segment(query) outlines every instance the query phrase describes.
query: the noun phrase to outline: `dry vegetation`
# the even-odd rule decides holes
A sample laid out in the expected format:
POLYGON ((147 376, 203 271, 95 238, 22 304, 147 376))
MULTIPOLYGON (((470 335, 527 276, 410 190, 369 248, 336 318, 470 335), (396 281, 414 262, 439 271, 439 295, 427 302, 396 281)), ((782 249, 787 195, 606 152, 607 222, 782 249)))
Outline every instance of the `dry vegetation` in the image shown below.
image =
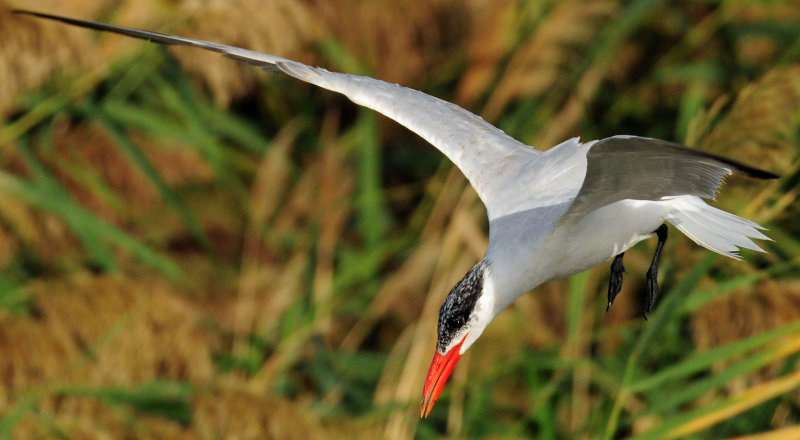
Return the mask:
POLYGON ((797 184, 800 179, 800 5, 791 0, 766 2, 547 1, 433 0, 423 2, 294 0, 68 2, 57 7, 50 2, 1 0, 0 9, 0 237, 0 438, 435 438, 440 435, 475 438, 800 438, 800 300, 797 184), (209 54, 183 48, 165 51, 126 39, 11 15, 14 6, 173 32, 274 53, 337 70, 368 74, 454 100, 532 145, 543 148, 574 135, 589 139, 625 133, 677 140, 781 173, 782 180, 766 183, 731 177, 717 204, 768 226, 773 242, 763 244, 770 254, 745 253, 743 263, 717 257, 673 233, 661 275, 663 296, 649 322, 640 318, 638 301, 653 242, 628 251, 626 285, 610 313, 604 313, 606 266, 538 288, 502 314, 461 362, 430 420, 417 419, 421 388, 434 345, 437 310, 449 288, 482 256, 487 241, 485 211, 461 174, 422 141, 390 121, 354 107, 343 98, 209 54))

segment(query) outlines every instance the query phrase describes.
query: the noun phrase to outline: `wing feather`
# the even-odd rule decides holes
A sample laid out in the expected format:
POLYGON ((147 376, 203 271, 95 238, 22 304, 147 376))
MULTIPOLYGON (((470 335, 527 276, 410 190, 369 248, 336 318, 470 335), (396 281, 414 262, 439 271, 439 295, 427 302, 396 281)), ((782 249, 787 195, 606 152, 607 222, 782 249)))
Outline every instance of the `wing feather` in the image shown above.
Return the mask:
POLYGON ((490 211, 492 211, 492 201, 501 199, 504 188, 501 179, 494 178, 500 174, 516 172, 542 153, 517 141, 476 115, 460 107, 421 92, 367 77, 331 72, 277 56, 212 42, 103 23, 16 9, 15 13, 53 20, 72 25, 120 34, 166 45, 178 45, 195 47, 220 53, 227 57, 258 66, 268 71, 281 71, 293 77, 345 95, 354 102, 388 116, 416 133, 442 152, 459 167, 490 211))
POLYGON ((718 188, 726 175, 736 172, 755 178, 774 179, 777 175, 722 157, 669 142, 648 138, 629 136, 616 136, 597 141, 587 151, 587 168, 584 180, 574 200, 560 221, 565 222, 580 218, 592 211, 615 202, 627 199, 638 200, 660 200, 666 197, 691 195, 707 199, 714 199, 718 188))

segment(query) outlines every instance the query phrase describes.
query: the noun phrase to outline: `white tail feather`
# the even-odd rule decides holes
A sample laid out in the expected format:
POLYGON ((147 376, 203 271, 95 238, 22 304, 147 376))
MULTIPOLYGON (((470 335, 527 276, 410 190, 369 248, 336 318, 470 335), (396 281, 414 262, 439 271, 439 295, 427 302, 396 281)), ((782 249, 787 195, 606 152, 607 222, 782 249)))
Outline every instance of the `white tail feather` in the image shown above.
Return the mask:
POLYGON ((744 248, 762 252, 766 252, 750 239, 771 240, 761 232, 764 228, 753 222, 713 207, 707 204, 700 198, 693 196, 677 196, 663 199, 670 202, 667 214, 664 218, 696 243, 720 254, 739 260, 742 258, 738 255, 739 248, 744 248))

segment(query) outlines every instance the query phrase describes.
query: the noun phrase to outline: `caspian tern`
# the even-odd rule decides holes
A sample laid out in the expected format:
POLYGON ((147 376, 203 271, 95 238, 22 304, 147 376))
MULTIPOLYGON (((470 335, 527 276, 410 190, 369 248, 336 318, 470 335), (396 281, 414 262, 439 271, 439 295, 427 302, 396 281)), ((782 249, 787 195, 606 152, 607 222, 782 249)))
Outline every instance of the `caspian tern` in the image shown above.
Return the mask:
POLYGON ((665 141, 635 136, 616 136, 586 143, 573 138, 542 152, 517 141, 465 109, 412 89, 367 77, 332 72, 273 55, 207 41, 18 9, 14 12, 88 28, 112 32, 167 45, 192 46, 221 53, 227 57, 261 67, 265 71, 278 72, 347 96, 352 102, 377 111, 410 129, 445 154, 465 175, 487 209, 489 224, 489 245, 484 257, 452 288, 439 312, 437 346, 424 386, 420 413, 423 418, 430 413, 456 363, 492 320, 515 299, 544 282, 576 274, 613 257, 608 294, 609 308, 621 287, 624 251, 656 233, 659 242, 646 279, 645 316, 652 308, 658 291, 657 269, 669 222, 702 247, 737 260, 739 247, 763 252, 751 239, 768 240, 759 225, 706 204, 702 199, 713 199, 725 175, 737 172, 754 178, 773 179, 779 176, 735 161, 665 141))

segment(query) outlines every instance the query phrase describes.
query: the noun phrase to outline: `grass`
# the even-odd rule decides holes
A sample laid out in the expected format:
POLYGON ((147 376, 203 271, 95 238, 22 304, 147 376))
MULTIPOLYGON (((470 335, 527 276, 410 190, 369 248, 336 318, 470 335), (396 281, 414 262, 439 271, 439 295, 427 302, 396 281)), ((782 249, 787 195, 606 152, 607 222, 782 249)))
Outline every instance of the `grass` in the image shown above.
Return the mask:
MULTIPOLYGON (((326 438, 346 436, 400 438, 776 438, 793 434, 800 419, 798 244, 797 197, 800 115, 800 7, 786 0, 753 4, 735 1, 676 4, 653 1, 533 2, 466 5, 427 1, 412 10, 397 2, 360 2, 341 9, 328 2, 276 2, 265 9, 246 0, 224 12, 196 5, 182 8, 187 33, 216 40, 222 22, 259 24, 225 29, 230 42, 349 72, 365 73, 423 90, 477 112, 516 137, 542 149, 575 135, 590 139, 625 133, 665 138, 729 156, 783 175, 773 183, 730 178, 716 205, 764 224, 774 241, 763 244, 768 254, 745 252, 741 263, 713 255, 674 232, 667 244, 660 275, 662 294, 653 313, 642 321, 638 301, 654 243, 642 243, 626 253, 626 285, 611 311, 605 312, 606 265, 538 288, 502 313, 460 363, 430 419, 418 420, 419 396, 434 345, 437 310, 452 285, 483 255, 488 237, 484 208, 459 171, 415 135, 339 96, 223 59, 139 45, 120 50, 121 38, 68 31, 62 35, 15 16, 4 24, 41 35, 40 46, 65 44, 69 51, 29 58, 0 55, 0 76, 19 87, 0 128, 0 390, 0 436, 7 438, 55 437, 326 438), (66 53, 97 53, 96 67, 63 67, 66 53), (40 79, 14 77, 21 62, 40 79), (254 31, 283 18, 277 30, 254 31)), ((122 25, 152 14, 144 3, 122 3, 102 12, 104 17, 122 25)), ((97 14, 75 9, 73 16, 97 14)))

